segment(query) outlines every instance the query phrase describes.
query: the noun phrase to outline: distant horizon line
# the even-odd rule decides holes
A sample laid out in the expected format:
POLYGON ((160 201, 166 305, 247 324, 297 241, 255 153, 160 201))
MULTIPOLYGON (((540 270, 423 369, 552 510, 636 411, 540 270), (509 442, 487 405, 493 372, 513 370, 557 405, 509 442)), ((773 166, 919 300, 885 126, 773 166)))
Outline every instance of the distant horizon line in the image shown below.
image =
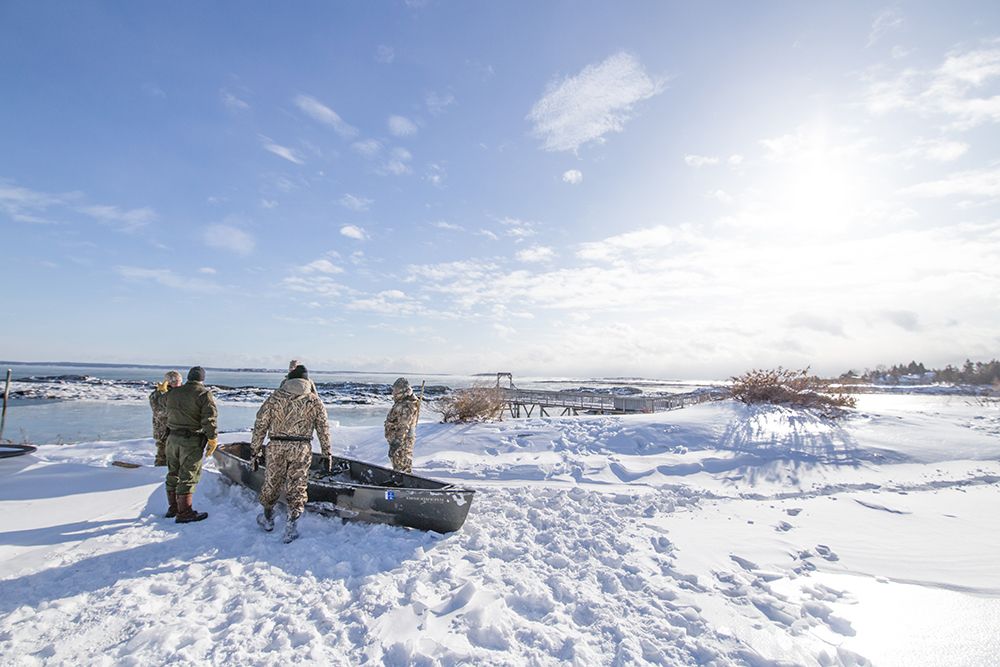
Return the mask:
MULTIPOLYGON (((33 366, 61 366, 79 368, 128 368, 166 370, 175 370, 185 367, 179 365, 108 362, 50 361, 34 361, 0 360, 0 366, 10 365, 33 366)), ((562 377, 573 380, 625 380, 669 383, 674 382, 687 383, 691 382, 702 383, 713 383, 721 381, 716 379, 675 378, 671 379, 641 376, 602 376, 590 374, 573 376, 565 374, 546 375, 534 373, 522 376, 531 377, 554 378, 562 377)), ((455 373, 401 371, 330 370, 309 369, 311 373, 333 374, 423 376, 439 377, 455 375, 473 377, 495 377, 499 372, 455 373)), ((207 371, 277 373, 288 373, 286 369, 274 369, 259 367, 224 367, 202 366, 207 371)))
MULTIPOLYGON (((184 368, 184 365, 105 362, 44 361, 34 361, 0 360, 0 365, 47 366, 54 366, 104 368, 118 368, 165 369, 169 370, 184 368)), ((250 372, 287 373, 288 369, 256 367, 224 367, 202 366, 207 371, 250 372)), ((332 374, 408 374, 404 371, 393 371, 329 370, 312 369, 310 372, 332 374)), ((437 376, 454 374, 448 373, 421 373, 419 374, 437 376)), ((493 375, 489 374, 468 374, 473 376, 480 375, 493 375)))

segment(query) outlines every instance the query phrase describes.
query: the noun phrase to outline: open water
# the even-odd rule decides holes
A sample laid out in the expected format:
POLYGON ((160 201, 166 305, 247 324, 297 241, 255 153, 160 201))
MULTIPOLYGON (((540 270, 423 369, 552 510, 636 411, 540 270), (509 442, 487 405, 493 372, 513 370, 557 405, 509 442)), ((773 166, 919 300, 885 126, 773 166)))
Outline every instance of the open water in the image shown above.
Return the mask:
MULTIPOLYGON (((7 368, 13 370, 10 397, 3 434, 4 439, 35 444, 62 443, 151 437, 151 416, 147 397, 169 368, 46 365, 12 363, 0 365, 0 383, 7 368)), ((390 385, 400 373, 327 373, 309 371, 332 421, 345 426, 377 425, 382 423, 391 404, 390 385)), ((206 382, 213 390, 219 407, 219 426, 221 432, 246 431, 252 428, 257 409, 285 377, 282 371, 208 370, 206 382)), ((514 377, 515 385, 525 389, 574 389, 630 395, 638 394, 657 395, 685 392, 708 383, 625 378, 593 379, 542 377, 514 377)), ((456 389, 479 384, 495 384, 493 376, 409 374, 408 378, 416 391, 424 381, 428 409, 422 410, 421 421, 434 421, 439 417, 433 410, 433 401, 456 389)))

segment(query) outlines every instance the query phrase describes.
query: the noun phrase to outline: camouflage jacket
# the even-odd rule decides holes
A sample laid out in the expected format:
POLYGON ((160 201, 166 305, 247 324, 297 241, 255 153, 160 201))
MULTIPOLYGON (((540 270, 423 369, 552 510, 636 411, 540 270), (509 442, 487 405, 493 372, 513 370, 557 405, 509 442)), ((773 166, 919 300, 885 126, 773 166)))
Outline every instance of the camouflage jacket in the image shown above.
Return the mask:
POLYGON ((399 441, 410 436, 415 436, 415 429, 419 413, 420 401, 410 392, 403 394, 394 394, 394 403, 385 420, 384 427, 385 438, 390 442, 399 441))
POLYGON ((149 396, 149 401, 152 412, 153 435, 155 440, 162 440, 166 437, 167 425, 167 413, 165 401, 167 392, 162 392, 156 387, 149 396))
POLYGON ((194 381, 189 381, 182 386, 173 388, 165 394, 164 402, 167 412, 167 423, 171 431, 186 430, 192 432, 202 432, 208 439, 217 438, 217 409, 214 398, 211 392, 202 382, 194 381))
POLYGON ((330 440, 328 420, 325 407, 317 395, 311 391, 309 381, 302 379, 284 380, 279 389, 275 390, 265 401, 257 413, 252 435, 252 452, 259 451, 267 434, 271 439, 280 439, 280 436, 311 437, 315 429, 324 456, 330 456, 330 440))
MULTIPOLYGON (((314 394, 318 395, 318 391, 315 384, 313 380, 309 379, 304 379, 309 385, 309 391, 314 394)), ((290 380, 286 377, 279 386, 283 388, 286 382, 290 380)))

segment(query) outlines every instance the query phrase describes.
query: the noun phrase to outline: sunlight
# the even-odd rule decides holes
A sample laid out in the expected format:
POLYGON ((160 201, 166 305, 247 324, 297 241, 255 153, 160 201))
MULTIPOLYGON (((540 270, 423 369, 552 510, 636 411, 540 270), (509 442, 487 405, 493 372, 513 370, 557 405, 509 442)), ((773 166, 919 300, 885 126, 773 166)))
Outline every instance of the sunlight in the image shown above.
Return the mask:
POLYGON ((817 233, 836 235, 855 227, 859 210, 864 208, 867 194, 863 177, 865 169, 860 153, 862 148, 855 144, 832 141, 824 124, 808 131, 800 130, 773 188, 776 219, 785 231, 807 231, 811 234, 817 233))

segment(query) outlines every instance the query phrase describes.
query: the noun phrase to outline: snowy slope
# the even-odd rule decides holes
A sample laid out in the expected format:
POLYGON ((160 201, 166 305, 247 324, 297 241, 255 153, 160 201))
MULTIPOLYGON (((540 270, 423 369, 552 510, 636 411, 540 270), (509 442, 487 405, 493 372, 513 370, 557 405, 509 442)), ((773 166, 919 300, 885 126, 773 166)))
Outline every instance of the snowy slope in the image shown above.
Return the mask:
MULTIPOLYGON (((146 440, 41 447, 36 455, 0 462, 0 664, 434 664, 806 664, 988 664, 1000 649, 1000 575, 995 558, 1000 542, 1000 411, 960 397, 869 395, 849 418, 833 423, 813 414, 720 402, 657 415, 516 420, 478 426, 420 424, 415 464, 418 472, 478 489, 466 526, 448 536, 305 516, 299 540, 289 545, 255 527, 256 499, 207 470, 194 503, 212 515, 202 524, 182 526, 158 517, 163 508, 162 469, 110 467, 114 458, 152 463, 152 444, 146 440)), ((335 449, 356 458, 385 463, 385 443, 378 428, 338 428, 333 432, 335 449)))

